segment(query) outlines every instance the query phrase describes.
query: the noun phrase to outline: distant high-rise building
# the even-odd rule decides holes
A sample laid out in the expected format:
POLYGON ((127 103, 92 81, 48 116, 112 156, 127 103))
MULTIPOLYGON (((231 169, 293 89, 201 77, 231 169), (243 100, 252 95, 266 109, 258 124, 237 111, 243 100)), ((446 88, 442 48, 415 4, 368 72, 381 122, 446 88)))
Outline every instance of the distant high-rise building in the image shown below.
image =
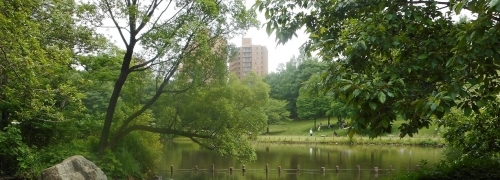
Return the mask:
POLYGON ((263 76, 268 74, 268 51, 266 46, 256 45, 252 45, 252 38, 242 38, 242 44, 236 57, 229 64, 229 68, 231 73, 235 73, 239 78, 246 76, 250 71, 254 71, 258 75, 263 76))

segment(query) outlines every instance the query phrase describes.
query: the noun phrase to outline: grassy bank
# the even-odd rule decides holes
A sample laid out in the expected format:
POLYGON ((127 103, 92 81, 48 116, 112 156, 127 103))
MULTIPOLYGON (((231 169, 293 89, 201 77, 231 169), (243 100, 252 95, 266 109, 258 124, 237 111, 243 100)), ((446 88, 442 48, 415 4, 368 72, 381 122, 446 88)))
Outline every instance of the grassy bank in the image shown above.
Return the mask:
POLYGON ((327 119, 320 119, 315 123, 320 124, 320 123, 324 126, 318 131, 317 127, 314 128, 314 120, 297 121, 293 121, 278 125, 270 125, 269 129, 269 133, 264 132, 258 137, 257 141, 267 143, 310 143, 333 144, 365 144, 369 145, 373 144, 382 145, 408 145, 431 146, 443 146, 446 142, 440 137, 443 130, 435 125, 420 130, 418 134, 416 134, 412 137, 407 136, 403 138, 399 138, 399 132, 397 128, 405 121, 400 120, 395 122, 391 134, 385 134, 380 137, 373 139, 368 138, 368 136, 355 135, 352 139, 347 137, 347 129, 341 129, 336 125, 337 119, 331 119, 329 123, 333 124, 330 129, 326 126, 328 123, 327 119), (309 131, 312 127, 313 132, 313 136, 309 136, 309 131), (334 136, 334 132, 336 132, 338 136, 334 136))
MULTIPOLYGON (((318 131, 317 127, 314 129, 314 120, 293 121, 277 125, 270 125, 269 129, 269 133, 265 132, 258 136, 255 142, 264 143, 302 144, 310 144, 314 143, 319 144, 342 144, 365 145, 381 145, 404 146, 427 146, 442 147, 447 143, 441 137, 441 133, 444 132, 443 128, 439 128, 435 125, 419 130, 419 133, 414 135, 411 137, 407 136, 403 138, 399 138, 398 128, 404 121, 400 120, 395 122, 391 134, 385 134, 377 138, 371 139, 367 136, 355 135, 352 139, 347 136, 347 129, 341 129, 336 125, 332 125, 330 129, 326 128, 327 119, 317 120, 317 124, 322 123, 323 127, 318 131), (313 136, 309 136, 309 131, 312 127, 313 131, 313 136), (334 136, 334 132, 336 132, 338 136, 334 136)), ((177 141, 191 141, 187 138, 180 137, 175 139, 177 141)), ((332 119, 330 123, 335 124, 338 120, 332 119)))

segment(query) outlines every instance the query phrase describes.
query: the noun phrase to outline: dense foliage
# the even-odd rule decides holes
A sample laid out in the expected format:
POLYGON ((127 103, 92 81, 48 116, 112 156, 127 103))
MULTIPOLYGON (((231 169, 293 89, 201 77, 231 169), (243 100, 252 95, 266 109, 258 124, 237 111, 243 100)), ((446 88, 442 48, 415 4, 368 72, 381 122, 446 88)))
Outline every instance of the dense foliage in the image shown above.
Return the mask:
POLYGON ((500 173, 496 169, 500 166, 499 162, 495 160, 485 159, 480 160, 472 159, 467 159, 467 160, 454 163, 447 163, 443 161, 434 166, 430 166, 424 165, 419 171, 411 173, 406 172, 388 179, 407 180, 449 180, 462 179, 479 180, 483 180, 500 179, 500 173))
MULTIPOLYGON (((250 75, 241 81, 229 76, 226 67, 227 60, 235 53, 235 48, 226 41, 256 24, 255 13, 246 10, 242 1, 121 1, 99 0, 94 1, 52 0, 15 1, 0 0, 0 112, 0 177, 14 177, 36 179, 42 170, 55 164, 72 155, 79 154, 94 162, 105 171, 110 179, 145 179, 156 174, 162 148, 162 134, 187 137, 207 148, 225 155, 235 156, 242 160, 253 160, 256 154, 248 142, 266 127, 267 115, 272 115, 273 121, 282 120, 286 112, 266 111, 269 88, 258 76, 250 75), (96 32, 102 29, 114 29, 116 36, 106 37, 96 32), (111 43, 115 38, 122 40, 121 45, 111 43)), ((283 103, 275 105, 282 108, 283 103)))
POLYGON ((269 32, 276 32, 278 42, 284 43, 291 39, 296 31, 303 26, 310 35, 310 39, 305 45, 307 52, 317 51, 325 61, 332 62, 328 71, 322 76, 324 91, 331 93, 337 98, 358 109, 352 121, 351 135, 364 129, 370 129, 374 137, 391 130, 391 124, 399 114, 408 122, 399 127, 402 136, 416 134, 419 128, 428 127, 434 117, 440 120, 453 107, 457 107, 469 116, 472 111, 479 114, 479 109, 493 101, 500 90, 498 83, 499 75, 497 71, 500 57, 498 35, 498 5, 497 1, 476 0, 472 1, 388 1, 384 0, 368 1, 319 1, 297 0, 279 0, 277 1, 258 1, 255 7, 264 11, 268 19, 267 28, 269 32), (468 10, 478 17, 470 22, 454 23, 452 13, 468 10))
MULTIPOLYGON (((301 88, 306 81, 308 81, 311 76, 325 70, 325 64, 320 62, 315 58, 309 58, 303 53, 297 57, 293 57, 287 62, 285 64, 281 63, 278 68, 277 72, 273 72, 266 76, 266 81, 271 87, 270 97, 274 99, 287 101, 286 109, 290 112, 290 118, 295 119, 308 119, 313 116, 301 116, 299 112, 297 103, 300 93, 299 93, 301 88)), ((321 117, 325 115, 324 113, 320 113, 321 117)))
POLYGON ((400 1, 380 0, 339 0, 325 1, 303 0, 258 0, 253 8, 263 11, 267 19, 266 28, 269 34, 276 33, 276 42, 285 43, 291 39, 299 29, 304 28, 310 39, 304 45, 306 52, 319 54, 325 62, 329 62, 329 69, 321 76, 321 91, 326 94, 330 94, 337 100, 354 109, 349 128, 350 136, 369 130, 371 138, 391 132, 392 126, 398 116, 407 121, 399 127, 400 137, 411 136, 432 123, 436 123, 448 127, 445 137, 453 148, 460 153, 458 164, 447 164, 429 172, 415 179, 497 179, 499 174, 491 170, 498 166, 498 162, 487 163, 488 167, 480 167, 481 162, 499 156, 498 127, 500 117, 500 111, 497 98, 500 92, 500 40, 500 1, 494 0, 404 0, 400 1), (462 12, 469 15, 469 21, 457 21, 458 14, 462 12), (471 168, 475 170, 468 171, 461 168, 471 168))

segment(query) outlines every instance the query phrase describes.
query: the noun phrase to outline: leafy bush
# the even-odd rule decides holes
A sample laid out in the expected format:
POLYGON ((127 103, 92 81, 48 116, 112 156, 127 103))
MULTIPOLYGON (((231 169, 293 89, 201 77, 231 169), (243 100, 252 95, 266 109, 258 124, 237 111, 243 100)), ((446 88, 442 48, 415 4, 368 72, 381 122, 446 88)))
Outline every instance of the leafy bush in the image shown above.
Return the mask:
POLYGON ((21 162, 31 151, 27 145, 23 143, 22 139, 21 132, 17 127, 9 126, 0 131, 0 156, 3 158, 0 158, 0 176, 10 176, 15 175, 18 169, 18 166, 22 164, 21 162))
POLYGON ((160 135, 158 134, 146 132, 135 132, 126 137, 113 151, 107 149, 102 158, 95 163, 104 171, 108 178, 115 179, 127 179, 131 177, 135 179, 145 179, 154 176, 157 171, 158 166, 162 148, 162 144, 160 142, 160 135))
POLYGON ((474 113, 469 116, 464 115, 460 110, 452 110, 452 112, 444 117, 441 123, 448 128, 444 134, 444 137, 449 144, 459 150, 463 157, 478 158, 496 158, 500 152, 500 131, 497 130, 500 128, 500 111, 498 107, 500 103, 496 102, 491 103, 486 105, 481 109, 481 113, 474 113))
POLYGON ((500 179, 500 173, 497 168, 500 167, 500 163, 498 160, 486 159, 463 159, 460 161, 449 163, 443 161, 434 166, 429 167, 423 166, 419 171, 415 172, 402 174, 399 176, 393 177, 394 179, 403 180, 454 180, 458 179, 477 180, 483 180, 500 179))

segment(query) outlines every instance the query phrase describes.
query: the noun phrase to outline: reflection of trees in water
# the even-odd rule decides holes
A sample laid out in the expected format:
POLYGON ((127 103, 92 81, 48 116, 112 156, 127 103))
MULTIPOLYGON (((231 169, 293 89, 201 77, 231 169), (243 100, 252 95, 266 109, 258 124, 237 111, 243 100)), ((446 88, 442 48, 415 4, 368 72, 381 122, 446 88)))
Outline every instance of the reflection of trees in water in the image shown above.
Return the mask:
MULTIPOLYGON (((373 171, 366 171, 376 166, 380 169, 388 169, 391 164, 396 172, 408 169, 409 167, 410 156, 409 152, 412 151, 411 158, 411 167, 415 168, 422 158, 427 158, 430 164, 439 161, 441 156, 438 149, 416 147, 386 146, 355 146, 333 145, 291 145, 257 144, 254 146, 257 151, 258 159, 254 162, 242 163, 230 157, 221 157, 211 152, 202 150, 196 146, 193 146, 188 143, 175 146, 168 146, 165 150, 162 162, 164 169, 169 170, 170 165, 174 165, 175 169, 184 169, 193 168, 196 164, 201 169, 209 169, 212 163, 215 165, 215 169, 222 171, 215 174, 215 179, 224 179, 225 173, 229 176, 229 167, 234 167, 235 171, 229 179, 265 179, 266 175, 264 170, 266 164, 269 164, 269 179, 278 179, 278 175, 277 170, 278 166, 282 166, 282 173, 280 179, 308 179, 305 177, 316 179, 309 173, 315 173, 321 177, 320 168, 324 166, 327 170, 326 177, 338 179, 357 179, 358 175, 355 170, 359 164, 362 170, 360 179, 373 178, 374 176, 373 171), (296 169, 299 164, 302 170, 300 175, 288 174, 296 171, 286 171, 286 169, 296 169), (241 166, 246 164, 247 172, 243 178, 241 174, 241 166), (337 165, 340 169, 339 178, 335 178, 334 170, 337 165), (351 169, 348 172, 344 169, 351 169), (341 178, 346 176, 350 176, 347 178, 341 178)), ((203 172, 207 174, 206 178, 211 179, 211 173, 203 172)), ((183 179, 197 179, 195 178, 187 177, 183 179)), ((176 175, 182 174, 182 172, 177 172, 176 175)), ((382 170, 379 175, 382 175, 382 170)))

